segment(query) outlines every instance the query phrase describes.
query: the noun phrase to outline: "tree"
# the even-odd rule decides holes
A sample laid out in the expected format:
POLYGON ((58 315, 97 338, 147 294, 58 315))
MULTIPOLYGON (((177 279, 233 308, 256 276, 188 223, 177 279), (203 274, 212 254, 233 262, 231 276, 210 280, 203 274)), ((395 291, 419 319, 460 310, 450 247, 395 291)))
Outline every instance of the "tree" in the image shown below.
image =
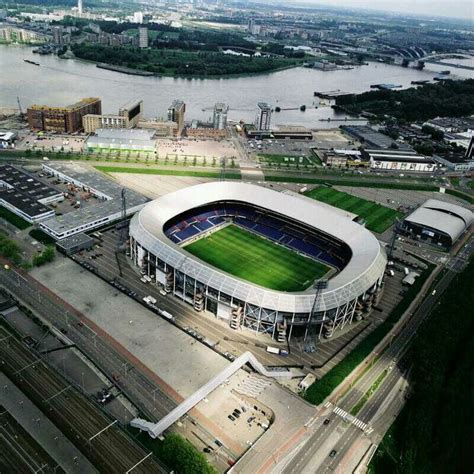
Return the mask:
POLYGON ((36 266, 41 266, 45 264, 53 261, 55 257, 55 252, 54 247, 51 246, 47 246, 45 250, 40 254, 33 257, 33 265, 36 266))
POLYGON ((158 457, 168 466, 178 473, 183 474, 193 474, 197 473, 204 474, 215 474, 215 470, 207 461, 203 454, 197 451, 191 443, 180 436, 173 433, 168 435, 159 447, 158 457))

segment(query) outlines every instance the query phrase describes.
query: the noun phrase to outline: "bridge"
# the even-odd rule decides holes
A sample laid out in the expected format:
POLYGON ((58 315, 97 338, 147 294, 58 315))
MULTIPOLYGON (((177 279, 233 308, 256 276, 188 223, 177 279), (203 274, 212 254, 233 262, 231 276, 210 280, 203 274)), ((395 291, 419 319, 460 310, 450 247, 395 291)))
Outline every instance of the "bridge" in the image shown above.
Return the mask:
POLYGON ((131 420, 130 425, 148 433, 150 437, 155 438, 159 436, 174 423, 178 420, 220 385, 224 383, 229 378, 242 367, 248 363, 259 373, 268 377, 292 377, 292 373, 287 369, 269 370, 262 365, 251 352, 246 351, 238 358, 208 382, 191 395, 164 417, 156 423, 150 422, 141 418, 135 418, 131 420))

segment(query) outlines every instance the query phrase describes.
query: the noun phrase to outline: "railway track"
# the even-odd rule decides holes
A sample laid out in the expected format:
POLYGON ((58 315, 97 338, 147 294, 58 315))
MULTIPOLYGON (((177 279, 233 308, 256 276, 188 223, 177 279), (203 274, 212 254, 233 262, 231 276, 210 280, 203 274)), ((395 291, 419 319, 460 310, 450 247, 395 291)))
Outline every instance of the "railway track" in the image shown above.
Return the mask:
POLYGON ((135 473, 167 472, 163 466, 147 452, 124 433, 115 420, 111 419, 75 388, 71 386, 45 363, 42 359, 14 337, 7 329, 0 327, 0 363, 4 372, 40 409, 83 453, 100 471, 109 473, 127 472, 132 468, 135 473))

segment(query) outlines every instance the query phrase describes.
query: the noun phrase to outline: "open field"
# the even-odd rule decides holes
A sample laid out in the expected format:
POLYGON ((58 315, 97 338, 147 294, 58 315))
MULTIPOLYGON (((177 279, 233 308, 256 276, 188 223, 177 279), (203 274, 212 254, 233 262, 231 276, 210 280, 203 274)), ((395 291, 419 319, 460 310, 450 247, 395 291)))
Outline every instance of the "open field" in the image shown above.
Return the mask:
POLYGON ((308 197, 354 213, 366 220, 366 227, 373 232, 382 233, 394 223, 396 217, 403 215, 400 212, 370 201, 360 198, 351 195, 334 189, 329 187, 318 187, 307 193, 308 197))
POLYGON ((302 256, 288 249, 273 243, 266 239, 236 226, 232 225, 190 244, 185 247, 187 251, 204 261, 218 268, 243 279, 261 286, 280 291, 301 291, 305 289, 315 280, 320 278, 328 272, 329 268, 323 264, 302 256))
MULTIPOLYGON (((106 166, 95 166, 96 169, 105 173, 127 173, 138 174, 159 175, 182 176, 206 178, 212 178, 217 179, 221 176, 218 172, 196 171, 168 170, 152 168, 141 168, 106 166)), ((239 179, 241 178, 239 170, 234 172, 225 172, 225 179, 239 179)))

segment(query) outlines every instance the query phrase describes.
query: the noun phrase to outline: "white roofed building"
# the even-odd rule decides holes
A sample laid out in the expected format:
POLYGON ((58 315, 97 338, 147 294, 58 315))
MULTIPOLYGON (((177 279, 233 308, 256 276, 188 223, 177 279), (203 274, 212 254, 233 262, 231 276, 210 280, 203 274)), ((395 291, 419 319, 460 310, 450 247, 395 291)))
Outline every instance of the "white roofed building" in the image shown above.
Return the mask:
POLYGON ((430 199, 403 220, 402 227, 403 232, 410 235, 415 238, 446 248, 450 248, 464 232, 470 228, 473 220, 473 213, 468 209, 461 206, 433 199, 430 199))
POLYGON ((291 339, 291 327, 316 324, 320 335, 324 325, 343 326, 370 309, 381 286, 386 264, 386 255, 375 236, 348 216, 329 206, 298 196, 240 182, 213 182, 190 187, 163 196, 151 202, 133 217, 130 226, 131 256, 135 264, 147 273, 155 276, 156 283, 164 286, 177 297, 196 306, 196 298, 204 299, 199 306, 208 309, 212 307, 216 317, 229 321, 230 326, 237 310, 239 314, 239 324, 259 332, 265 332, 276 338, 279 330, 284 327, 291 339), (185 245, 208 234, 214 228, 231 222, 252 229, 256 213, 262 236, 279 243, 288 242, 288 248, 311 258, 318 259, 332 268, 324 289, 318 292, 310 281, 305 290, 294 292, 273 290, 237 277, 217 268, 186 251, 185 245))

